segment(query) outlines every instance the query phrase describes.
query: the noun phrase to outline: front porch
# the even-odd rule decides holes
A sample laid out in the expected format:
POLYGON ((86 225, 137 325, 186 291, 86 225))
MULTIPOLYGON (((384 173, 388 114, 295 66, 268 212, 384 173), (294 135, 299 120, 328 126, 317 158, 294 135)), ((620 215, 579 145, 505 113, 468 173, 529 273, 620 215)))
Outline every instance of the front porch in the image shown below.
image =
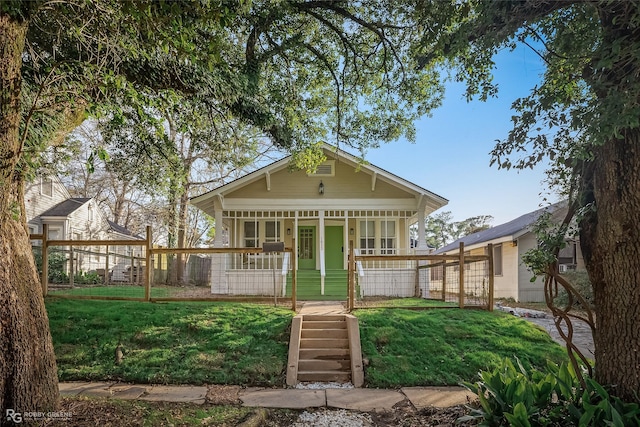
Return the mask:
MULTIPOLYGON (((348 247, 355 247, 358 254, 381 255, 407 255, 426 252, 413 247, 409 228, 421 217, 415 210, 311 210, 307 211, 222 211, 224 246, 247 250, 244 254, 218 258, 212 262, 211 288, 212 294, 261 295, 291 296, 291 270, 296 269, 298 300, 345 300, 347 295, 347 277, 348 247), (263 243, 283 242, 284 246, 293 250, 291 254, 250 253, 251 248, 260 249, 263 243)), ((363 293, 368 295, 401 296, 406 295, 385 294, 378 282, 387 280, 388 267, 398 268, 396 264, 372 266, 371 273, 363 281, 363 293)), ((413 295, 415 276, 414 272, 407 279, 409 292, 413 295)))

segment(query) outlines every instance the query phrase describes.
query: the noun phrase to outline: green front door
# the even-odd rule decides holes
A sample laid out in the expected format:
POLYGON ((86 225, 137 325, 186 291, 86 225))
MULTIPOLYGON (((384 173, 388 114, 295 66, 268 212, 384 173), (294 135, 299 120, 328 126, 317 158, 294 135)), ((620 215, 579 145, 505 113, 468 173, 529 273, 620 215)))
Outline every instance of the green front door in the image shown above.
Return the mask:
POLYGON ((343 226, 327 226, 325 229, 325 265, 327 270, 340 270, 344 269, 343 255, 344 251, 343 243, 344 241, 343 230, 343 226))
POLYGON ((312 270, 316 269, 316 244, 315 240, 316 230, 316 226, 300 226, 298 230, 298 268, 304 270, 312 270))

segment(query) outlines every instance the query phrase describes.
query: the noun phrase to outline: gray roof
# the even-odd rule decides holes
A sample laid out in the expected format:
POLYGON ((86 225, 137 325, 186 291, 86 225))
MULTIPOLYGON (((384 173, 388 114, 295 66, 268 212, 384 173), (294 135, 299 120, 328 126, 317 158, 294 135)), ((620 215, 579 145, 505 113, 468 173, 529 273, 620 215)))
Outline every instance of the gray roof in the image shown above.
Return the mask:
POLYGON ((566 201, 562 201, 557 203, 523 215, 511 221, 482 231, 465 236, 458 240, 437 250, 436 254, 458 249, 460 242, 464 242, 464 246, 469 246, 484 242, 488 242, 502 237, 511 236, 518 234, 523 231, 528 231, 529 227, 545 212, 554 212, 561 208, 567 207, 566 201))
POLYGON ((108 220, 107 221, 110 227, 113 231, 123 235, 131 236, 139 239, 143 237, 140 236, 135 234, 128 229, 112 221, 108 220))
POLYGON ((65 217, 69 215, 75 211, 90 200, 90 198, 70 198, 60 203, 44 212, 39 216, 44 217, 65 217))

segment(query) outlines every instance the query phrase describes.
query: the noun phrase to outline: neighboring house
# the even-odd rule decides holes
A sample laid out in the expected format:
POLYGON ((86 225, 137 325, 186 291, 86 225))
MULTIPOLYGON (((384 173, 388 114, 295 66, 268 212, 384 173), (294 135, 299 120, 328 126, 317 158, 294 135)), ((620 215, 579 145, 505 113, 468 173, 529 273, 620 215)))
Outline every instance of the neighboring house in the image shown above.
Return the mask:
MULTIPOLYGON (((214 217, 217 229, 213 247, 257 248, 268 242, 284 242, 286 247, 292 247, 297 258, 298 288, 301 293, 304 286, 313 287, 318 296, 331 294, 328 284, 331 277, 340 277, 340 289, 345 290, 348 249, 351 245, 362 254, 398 254, 427 253, 424 225, 425 217, 448 202, 445 198, 373 165, 362 163, 358 157, 325 144, 322 149, 327 158, 312 175, 302 171, 290 171, 290 156, 282 159, 234 181, 192 199, 192 204, 214 217), (420 245, 413 247, 409 227, 417 222, 420 245), (316 277, 305 284, 300 281, 305 277, 316 277)), ((248 283, 250 276, 270 278, 272 268, 281 268, 286 259, 271 265, 268 257, 247 255, 242 258, 222 258, 213 262, 212 293, 273 293, 273 287, 260 290, 248 283)), ((368 270, 361 279, 360 288, 363 295, 374 287, 376 279, 373 270, 368 270)), ((410 293, 414 294, 415 284, 415 280, 407 282, 410 293)), ((284 279, 278 278, 285 292, 284 279)), ((415 267, 410 271, 415 276, 415 267)))
MULTIPOLYGON (((542 277, 531 283, 533 274, 522 261, 522 256, 529 250, 537 247, 537 239, 535 234, 531 231, 531 227, 543 213, 550 212, 554 221, 561 222, 566 212, 566 202, 561 202, 523 215, 509 222, 464 237, 438 250, 434 253, 451 255, 459 253, 459 246, 460 242, 464 243, 465 252, 471 255, 480 255, 484 254, 489 243, 493 244, 494 270, 494 298, 511 298, 520 302, 544 302, 544 282, 542 277)), ((584 263, 577 241, 569 239, 566 247, 559 253, 559 262, 561 272, 578 269, 584 269, 584 263)), ((432 274, 431 287, 439 283, 433 280, 432 274)))
MULTIPOLYGON (((44 224, 48 227, 47 240, 128 240, 141 239, 125 228, 107 220, 93 198, 84 198, 72 197, 59 178, 40 176, 33 181, 25 185, 25 205, 28 227, 31 234, 42 234, 44 224)), ((131 257, 134 253, 124 245, 108 249, 111 255, 109 262, 104 255, 100 256, 100 247, 92 248, 77 248, 73 268, 74 272, 96 270, 111 265, 110 269, 117 269, 119 264, 124 264, 123 260, 125 256, 131 257)), ((132 246, 136 252, 140 251, 139 247, 132 246)), ((70 264, 66 266, 67 272, 71 268, 70 264)))

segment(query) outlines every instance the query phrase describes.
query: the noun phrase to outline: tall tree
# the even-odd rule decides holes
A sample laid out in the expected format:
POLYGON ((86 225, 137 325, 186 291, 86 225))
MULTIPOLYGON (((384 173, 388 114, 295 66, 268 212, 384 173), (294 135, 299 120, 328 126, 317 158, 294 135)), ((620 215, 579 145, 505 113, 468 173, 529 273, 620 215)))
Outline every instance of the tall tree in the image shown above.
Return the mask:
MULTIPOLYGON (((0 2, 0 225, 0 386, 0 407, 13 409, 19 412, 54 410, 58 403, 57 375, 52 343, 39 280, 30 248, 25 216, 23 186, 25 178, 33 170, 43 149, 58 142, 81 121, 89 107, 104 98, 107 87, 121 85, 128 79, 144 85, 168 86, 197 86, 204 92, 231 90, 232 84, 218 85, 215 79, 196 74, 192 64, 198 64, 200 70, 217 70, 214 66, 219 56, 205 45, 188 50, 205 23, 212 30, 238 10, 237 5, 199 3, 111 2, 85 2, 9 1, 0 2)), ((1 417, 0 424, 7 423, 6 417, 1 417)))
POLYGON ((270 1, 249 3, 242 1, 62 0, 0 1, 0 225, 0 368, 0 407, 24 411, 42 411, 57 406, 57 395, 55 363, 43 301, 29 243, 24 213, 23 182, 38 164, 43 149, 60 141, 89 114, 98 113, 107 100, 112 107, 117 96, 135 98, 139 94, 170 90, 208 102, 209 106, 263 130, 275 143, 296 151, 325 137, 365 149, 382 141, 390 141, 403 134, 413 137, 412 120, 439 102, 438 85, 432 73, 417 68, 407 49, 417 30, 405 20, 411 12, 401 2, 369 0, 351 4, 345 1, 270 1))
POLYGON ((595 334, 596 379, 602 383, 613 386, 616 394, 629 400, 638 400, 640 393, 640 252, 640 58, 640 1, 593 1, 523 0, 519 1, 478 1, 416 2, 424 37, 415 50, 423 66, 442 65, 456 69, 456 79, 468 81, 468 97, 494 95, 498 88, 491 82, 492 56, 501 49, 524 43, 539 55, 545 66, 540 84, 533 88, 530 95, 514 101, 513 129, 504 140, 499 141, 492 153, 492 162, 503 168, 528 168, 548 158, 552 163, 551 173, 570 190, 571 211, 579 213, 580 243, 594 292, 597 326, 595 334))

